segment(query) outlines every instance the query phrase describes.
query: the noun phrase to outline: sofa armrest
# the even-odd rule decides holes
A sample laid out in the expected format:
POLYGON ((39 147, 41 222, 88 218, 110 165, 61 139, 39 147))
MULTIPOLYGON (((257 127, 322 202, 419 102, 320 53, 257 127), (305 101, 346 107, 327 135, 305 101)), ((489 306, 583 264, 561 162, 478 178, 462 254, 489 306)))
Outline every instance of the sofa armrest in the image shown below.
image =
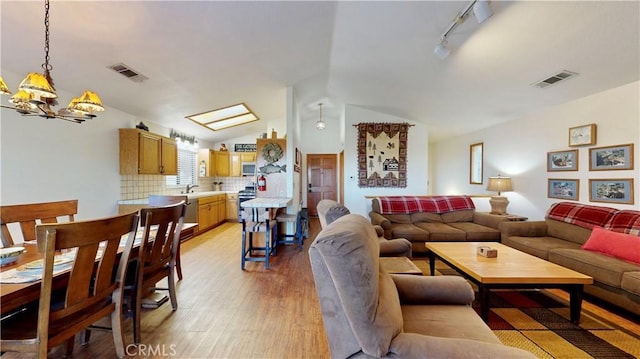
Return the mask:
POLYGON ((499 229, 500 223, 507 221, 507 218, 504 216, 496 215, 488 213, 480 212, 474 212, 473 223, 477 224, 496 229, 499 229))
POLYGON ((381 226, 384 231, 384 237, 388 239, 391 239, 391 222, 387 218, 380 214, 372 211, 369 214, 371 220, 371 224, 381 226))
POLYGON ((515 222, 507 221, 500 224, 501 237, 504 239, 512 236, 527 237, 541 237, 547 235, 547 225, 545 221, 527 221, 521 222, 519 221, 515 222))
POLYGON ((387 257, 391 256, 396 257, 400 257, 404 256, 410 259, 412 258, 412 246, 411 242, 404 238, 399 238, 388 240, 383 237, 379 237, 379 251, 381 257, 387 257))
POLYGON ((457 276, 422 276, 402 274, 391 274, 397 288, 401 303, 404 304, 455 304, 470 305, 475 297, 474 291, 468 282, 464 278, 457 276))

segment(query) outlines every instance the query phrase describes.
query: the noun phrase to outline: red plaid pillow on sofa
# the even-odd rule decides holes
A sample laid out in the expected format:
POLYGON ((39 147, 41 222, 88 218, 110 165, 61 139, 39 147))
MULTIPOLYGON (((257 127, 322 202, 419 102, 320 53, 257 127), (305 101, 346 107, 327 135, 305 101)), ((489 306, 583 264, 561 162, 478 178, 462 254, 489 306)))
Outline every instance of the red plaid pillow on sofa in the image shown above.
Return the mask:
POLYGON ((604 228, 611 231, 629 234, 640 236, 640 211, 630 210, 621 210, 613 215, 611 219, 604 225, 604 228))

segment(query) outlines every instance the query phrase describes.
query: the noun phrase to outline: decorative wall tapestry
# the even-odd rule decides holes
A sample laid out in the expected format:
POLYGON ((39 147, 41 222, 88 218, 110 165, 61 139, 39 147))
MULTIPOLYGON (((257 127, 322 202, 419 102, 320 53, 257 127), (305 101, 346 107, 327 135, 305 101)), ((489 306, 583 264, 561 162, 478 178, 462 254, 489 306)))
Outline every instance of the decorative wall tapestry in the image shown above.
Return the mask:
POLYGON ((358 187, 407 187, 406 179, 407 169, 406 163, 408 130, 411 125, 407 123, 361 123, 353 125, 358 129, 358 187))

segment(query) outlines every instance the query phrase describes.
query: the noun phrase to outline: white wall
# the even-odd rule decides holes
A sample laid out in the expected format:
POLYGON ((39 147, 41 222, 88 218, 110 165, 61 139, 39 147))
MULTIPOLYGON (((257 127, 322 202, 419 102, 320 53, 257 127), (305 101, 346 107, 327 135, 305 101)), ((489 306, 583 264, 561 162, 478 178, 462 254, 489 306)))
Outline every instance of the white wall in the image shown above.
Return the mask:
MULTIPOLYGON (((629 84, 532 114, 521 119, 451 139, 431 144, 431 167, 433 194, 495 194, 486 191, 487 178, 499 174, 513 177, 514 192, 503 193, 510 201, 508 212, 541 220, 550 205, 561 200, 547 198, 547 179, 553 178, 580 179, 579 202, 618 208, 639 208, 640 202, 639 170, 640 166, 640 81, 629 84), (634 205, 621 205, 589 201, 588 180, 599 178, 634 178, 634 205), (634 143, 634 170, 617 171, 589 171, 589 148, 618 145, 634 143), (578 148, 579 170, 570 172, 546 172, 547 152, 568 150, 578 148), (469 144, 484 142, 484 181, 482 185, 469 185, 469 144), (597 142, 595 146, 568 147, 568 129, 585 124, 597 123, 597 142)), ((478 210, 489 210, 488 199, 475 199, 478 210)))
POLYGON ((345 109, 345 143, 344 147, 345 155, 345 192, 344 204, 353 213, 361 214, 368 218, 368 214, 371 209, 370 199, 366 199, 365 196, 388 195, 422 195, 427 194, 428 188, 427 184, 428 172, 427 164, 428 154, 428 132, 425 125, 404 119, 354 106, 347 105, 345 109), (409 128, 407 148, 407 188, 402 188, 358 188, 357 173, 357 139, 358 131, 353 125, 364 122, 369 123, 408 123, 416 125, 409 128))
MULTIPOLYGON (((93 218, 117 214, 117 201, 120 197, 120 190, 118 128, 135 126, 138 121, 132 116, 109 107, 95 119, 80 124, 54 119, 46 119, 38 117, 23 117, 13 110, 2 108, 0 112, 0 203, 4 205, 74 199, 79 199, 78 219, 93 218)), ((20 78, 3 73, 7 83, 19 83, 20 78)), ((71 98, 71 94, 58 90, 61 104, 71 98)))

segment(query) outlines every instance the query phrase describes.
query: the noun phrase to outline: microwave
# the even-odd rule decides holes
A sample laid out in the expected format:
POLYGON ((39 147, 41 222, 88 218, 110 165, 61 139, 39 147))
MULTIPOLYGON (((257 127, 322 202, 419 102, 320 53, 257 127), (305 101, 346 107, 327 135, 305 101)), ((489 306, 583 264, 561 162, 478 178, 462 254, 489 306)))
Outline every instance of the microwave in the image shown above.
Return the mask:
POLYGON ((242 173, 241 171, 242 176, 255 176, 256 174, 256 163, 254 162, 243 162, 241 163, 242 169, 242 173))

